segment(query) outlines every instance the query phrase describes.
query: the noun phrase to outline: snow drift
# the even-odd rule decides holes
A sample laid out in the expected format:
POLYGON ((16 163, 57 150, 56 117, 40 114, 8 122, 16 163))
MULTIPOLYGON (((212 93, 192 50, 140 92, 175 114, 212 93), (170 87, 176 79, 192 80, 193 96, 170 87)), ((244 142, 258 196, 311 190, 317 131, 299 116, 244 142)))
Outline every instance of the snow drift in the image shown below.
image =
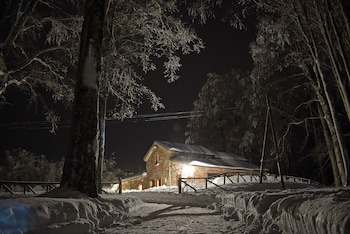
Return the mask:
POLYGON ((217 196, 221 201, 223 211, 225 219, 229 219, 240 220, 246 224, 247 229, 247 233, 346 233, 350 232, 350 188, 339 188, 337 189, 326 189, 304 190, 294 191, 290 190, 284 191, 263 191, 226 194, 217 196))
POLYGON ((146 204, 141 201, 160 203, 165 203, 186 206, 192 206, 207 207, 222 212, 223 221, 232 222, 232 226, 237 225, 237 221, 243 225, 245 233, 350 233, 350 187, 343 188, 311 189, 312 188, 280 190, 272 187, 268 183, 261 187, 257 184, 241 185, 234 187, 230 193, 216 190, 202 190, 196 193, 177 194, 174 189, 162 187, 163 191, 158 190, 119 194, 111 194, 103 195, 98 199, 93 199, 77 194, 68 198, 60 198, 25 196, 19 197, 3 197, 0 201, 0 233, 77 233, 102 233, 107 229, 121 226, 125 227, 138 224, 141 220, 130 215, 136 210, 141 209, 146 204))
POLYGON ((4 199, 0 200, 0 234, 15 233, 97 233, 104 228, 123 223, 131 223, 137 220, 127 214, 131 211, 137 209, 142 202, 139 198, 131 198, 123 197, 116 199, 109 200, 108 198, 96 199, 88 198, 79 194, 76 198, 64 198, 36 197, 30 196, 25 197, 4 199))

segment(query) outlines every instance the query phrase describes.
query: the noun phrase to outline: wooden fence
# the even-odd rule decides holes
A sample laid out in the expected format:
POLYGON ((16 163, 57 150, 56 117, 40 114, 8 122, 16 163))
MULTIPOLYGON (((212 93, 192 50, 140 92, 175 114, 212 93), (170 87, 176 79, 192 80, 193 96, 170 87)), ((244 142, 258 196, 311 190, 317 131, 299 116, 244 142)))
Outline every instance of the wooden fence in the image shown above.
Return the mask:
MULTIPOLYGON (((221 189, 225 191, 229 190, 222 185, 232 184, 247 183, 259 183, 260 179, 260 175, 257 173, 224 173, 216 175, 205 178, 179 178, 178 183, 178 191, 179 193, 183 192, 187 189, 193 190, 193 191, 197 192, 197 190, 203 188, 208 189, 208 185, 212 185, 221 189), (218 182, 214 182, 216 179, 220 179, 218 182)), ((289 176, 283 176, 284 181, 289 182, 309 184, 319 185, 319 183, 315 181, 308 179, 299 177, 289 176)), ((268 182, 280 182, 280 177, 276 175, 271 174, 271 175, 263 175, 263 181, 268 182)))
POLYGON ((0 181, 0 193, 4 193, 17 194, 21 193, 25 194, 28 193, 37 194, 41 192, 48 192, 55 188, 59 186, 60 182, 45 182, 25 181, 0 181))
MULTIPOLYGON (((19 194, 39 194, 43 193, 48 192, 60 186, 60 182, 49 182, 27 181, 0 181, 0 194, 2 193, 19 194)), ((118 182, 102 182, 102 185, 121 184, 118 182)), ((117 191, 121 192, 121 186, 117 191)))

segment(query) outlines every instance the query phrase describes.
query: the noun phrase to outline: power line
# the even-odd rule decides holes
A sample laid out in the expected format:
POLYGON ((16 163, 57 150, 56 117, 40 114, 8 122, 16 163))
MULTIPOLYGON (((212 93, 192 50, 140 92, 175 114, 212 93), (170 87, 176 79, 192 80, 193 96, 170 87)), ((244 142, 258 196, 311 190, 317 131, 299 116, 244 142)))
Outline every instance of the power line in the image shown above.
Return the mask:
MULTIPOLYGON (((140 121, 149 122, 166 121, 173 120, 188 119, 201 116, 205 113, 212 112, 215 110, 205 110, 201 111, 187 111, 169 112, 163 113, 143 114, 135 115, 131 118, 127 118, 122 120, 115 118, 106 118, 107 122, 117 121, 122 122, 136 122, 140 121)), ((17 130, 17 129, 40 130, 48 130, 52 128, 51 122, 43 121, 33 121, 29 122, 22 122, 4 123, 0 123, 0 129, 17 130)), ((68 128, 72 125, 70 121, 57 122, 58 128, 68 128)), ((222 110, 225 112, 232 112, 238 108, 233 107, 229 107, 222 110)))

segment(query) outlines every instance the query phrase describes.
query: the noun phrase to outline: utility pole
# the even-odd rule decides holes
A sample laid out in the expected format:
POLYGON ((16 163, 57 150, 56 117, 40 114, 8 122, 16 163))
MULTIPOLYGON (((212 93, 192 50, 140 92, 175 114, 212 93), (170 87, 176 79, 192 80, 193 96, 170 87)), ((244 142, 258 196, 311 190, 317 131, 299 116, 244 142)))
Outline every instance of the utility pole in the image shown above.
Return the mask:
POLYGON ((281 185, 282 188, 285 188, 285 186, 282 172, 280 164, 280 154, 277 142, 276 135, 273 123, 273 117, 271 111, 271 107, 270 105, 268 96, 266 95, 267 112, 266 117, 265 129, 263 147, 261 160, 260 171, 260 183, 262 183, 263 168, 264 160, 266 145, 266 140, 268 128, 268 124, 270 123, 270 127, 272 132, 272 134, 275 150, 276 156, 274 160, 276 160, 277 168, 279 175, 280 175, 281 185))
POLYGON ((263 144, 262 149, 262 153, 260 163, 260 179, 259 183, 261 184, 263 179, 264 163, 265 154, 266 150, 266 143, 268 128, 269 120, 270 106, 267 106, 266 117, 264 132, 263 144))

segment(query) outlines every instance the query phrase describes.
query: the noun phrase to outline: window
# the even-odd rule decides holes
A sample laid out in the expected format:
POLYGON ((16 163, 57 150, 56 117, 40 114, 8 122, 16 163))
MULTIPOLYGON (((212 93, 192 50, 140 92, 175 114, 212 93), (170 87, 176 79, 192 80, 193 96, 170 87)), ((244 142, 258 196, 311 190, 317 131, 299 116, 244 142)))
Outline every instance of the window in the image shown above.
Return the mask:
POLYGON ((159 153, 156 153, 155 158, 155 165, 159 165, 159 153))

